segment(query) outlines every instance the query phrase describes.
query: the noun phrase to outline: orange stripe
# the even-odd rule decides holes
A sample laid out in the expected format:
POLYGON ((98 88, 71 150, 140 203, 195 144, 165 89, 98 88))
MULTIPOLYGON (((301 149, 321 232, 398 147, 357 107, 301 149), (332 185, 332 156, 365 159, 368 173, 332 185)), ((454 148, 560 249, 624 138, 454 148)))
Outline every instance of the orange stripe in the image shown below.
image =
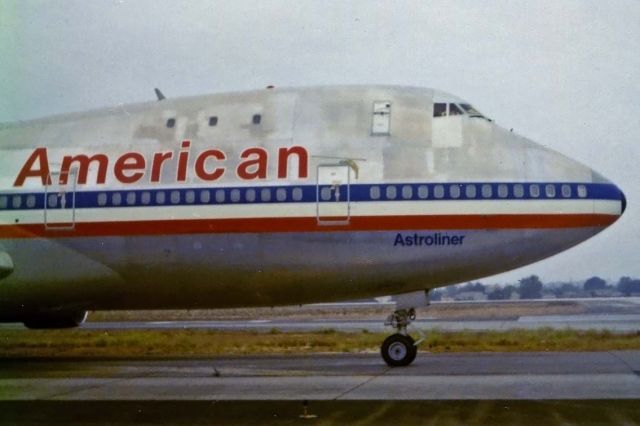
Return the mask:
POLYGON ((67 237, 111 236, 162 235, 232 233, 262 233, 350 231, 442 230, 549 229, 591 227, 606 227, 617 220, 618 215, 592 214, 547 214, 543 215, 441 215, 419 216, 374 216, 352 217, 348 225, 319 225, 315 217, 285 218, 260 218, 136 221, 77 223, 74 230, 45 230, 43 224, 8 225, 0 226, 0 238, 24 238, 45 237, 50 238, 67 237))

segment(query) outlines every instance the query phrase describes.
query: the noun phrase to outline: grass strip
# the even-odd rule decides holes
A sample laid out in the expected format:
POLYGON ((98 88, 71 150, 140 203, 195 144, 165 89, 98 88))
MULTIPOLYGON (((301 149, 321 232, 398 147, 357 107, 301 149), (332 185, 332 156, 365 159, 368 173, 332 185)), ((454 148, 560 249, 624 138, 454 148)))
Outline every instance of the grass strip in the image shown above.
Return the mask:
MULTIPOLYGON (((387 333, 355 332, 341 332, 330 329, 316 332, 282 332, 275 329, 268 332, 201 330, 122 330, 108 331, 72 329, 68 330, 0 330, 0 358, 120 358, 143 357, 172 357, 181 358, 229 355, 284 354, 301 354, 319 352, 347 353, 368 352, 377 352, 387 333)), ((640 332, 626 333, 612 333, 608 331, 589 331, 538 329, 532 330, 483 331, 430 331, 420 347, 420 351, 433 352, 483 352, 558 351, 594 351, 640 349, 640 332)))

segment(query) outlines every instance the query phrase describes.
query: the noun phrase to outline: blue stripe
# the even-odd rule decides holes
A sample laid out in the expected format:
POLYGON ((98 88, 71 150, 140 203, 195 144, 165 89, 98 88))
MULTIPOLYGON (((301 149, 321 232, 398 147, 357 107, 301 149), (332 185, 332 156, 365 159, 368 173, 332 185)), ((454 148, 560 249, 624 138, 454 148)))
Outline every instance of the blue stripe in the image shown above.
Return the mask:
MULTIPOLYGON (((525 183, 477 183, 440 183, 351 184, 349 196, 352 202, 380 201, 430 201, 453 200, 506 200, 561 199, 622 200, 622 193, 614 184, 533 182, 525 183), (535 197, 532 191, 537 187, 540 195, 535 197), (475 196, 467 190, 471 187, 475 187, 475 196), (552 187, 555 195, 546 191, 552 187), (579 187, 586 190, 586 194, 579 191, 579 187)), ((171 206, 188 205, 268 204, 275 203, 315 203, 318 196, 321 202, 336 201, 322 196, 328 193, 331 197, 330 185, 322 185, 318 188, 314 185, 289 185, 285 186, 173 188, 95 191, 78 191, 75 195, 75 208, 124 207, 171 206), (269 194, 268 198, 263 197, 263 192, 269 194), (118 194, 121 202, 116 204, 118 194), (129 203, 128 197, 132 197, 133 202, 129 203), (143 202, 143 198, 148 198, 148 202, 143 202), (163 195, 165 202, 160 202, 163 195)), ((28 192, 0 194, 0 211, 25 210, 43 210, 45 193, 28 192), (19 206, 15 197, 19 197, 19 206)), ((58 199, 54 206, 50 204, 49 209, 61 208, 58 199)), ((56 197, 56 193, 49 193, 49 197, 56 197)), ((71 200, 67 200, 67 206, 71 205, 71 200)), ((347 195, 342 193, 342 200, 347 195)))

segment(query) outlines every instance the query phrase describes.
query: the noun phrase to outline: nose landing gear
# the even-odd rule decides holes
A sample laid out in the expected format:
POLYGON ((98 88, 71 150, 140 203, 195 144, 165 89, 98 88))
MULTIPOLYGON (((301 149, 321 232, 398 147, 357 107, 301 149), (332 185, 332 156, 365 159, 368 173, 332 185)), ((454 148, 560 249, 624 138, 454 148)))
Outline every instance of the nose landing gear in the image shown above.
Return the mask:
POLYGON ((381 347, 381 354, 385 362, 392 367, 407 366, 413 362, 417 354, 417 345, 421 343, 424 339, 422 338, 417 341, 407 334, 407 327, 416 317, 414 308, 402 309, 397 310, 386 319, 385 325, 394 327, 398 332, 386 338, 381 347))

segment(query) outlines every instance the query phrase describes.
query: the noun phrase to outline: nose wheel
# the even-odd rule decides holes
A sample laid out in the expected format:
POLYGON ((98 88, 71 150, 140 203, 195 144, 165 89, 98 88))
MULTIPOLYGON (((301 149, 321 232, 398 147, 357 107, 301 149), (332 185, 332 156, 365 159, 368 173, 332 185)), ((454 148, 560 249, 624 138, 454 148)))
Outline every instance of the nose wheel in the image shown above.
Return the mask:
POLYGON ((398 332, 386 338, 381 347, 381 353, 382 357, 387 364, 392 367, 408 366, 413 362, 417 354, 417 346, 423 339, 416 342, 412 337, 407 334, 407 327, 415 318, 415 309, 405 309, 397 310, 386 319, 385 324, 394 327, 398 332))
POLYGON ((381 347, 381 354, 384 360, 389 366, 394 367, 407 366, 413 362, 417 354, 417 348, 414 341, 410 336, 397 333, 386 338, 381 347))

